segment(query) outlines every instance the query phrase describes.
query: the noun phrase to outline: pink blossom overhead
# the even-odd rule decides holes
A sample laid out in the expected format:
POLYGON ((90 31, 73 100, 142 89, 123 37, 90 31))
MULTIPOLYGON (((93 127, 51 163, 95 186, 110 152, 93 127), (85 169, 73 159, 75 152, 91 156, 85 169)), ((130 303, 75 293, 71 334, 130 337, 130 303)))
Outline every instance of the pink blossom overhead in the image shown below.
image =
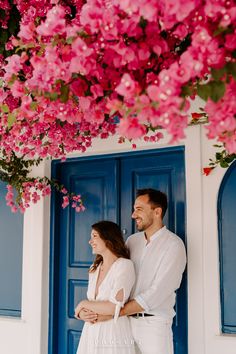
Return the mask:
MULTIPOLYGON (((156 129, 164 129, 169 133, 172 142, 183 138, 191 117, 188 113, 191 99, 198 95, 206 101, 204 109, 208 117, 207 135, 210 139, 215 138, 224 145, 229 152, 236 152, 236 27, 236 5, 234 0, 223 1, 215 0, 135 0, 72 0, 68 1, 46 0, 14 0, 21 17, 19 33, 10 37, 5 49, 13 51, 5 58, 1 57, 0 106, 0 148, 7 156, 11 156, 12 151, 27 158, 48 157, 64 158, 67 153, 75 151, 84 152, 92 143, 94 137, 104 138, 117 133, 128 139, 142 138, 146 141, 158 141, 162 135, 156 129)), ((0 6, 9 18, 11 7, 8 1, 4 0, 0 6)), ((64 195, 63 206, 69 202, 64 195)), ((3 26, 7 26, 7 21, 1 20, 3 26)), ((81 206, 75 205, 75 209, 81 210, 81 206)), ((33 200, 37 201, 38 197, 34 194, 33 200)))

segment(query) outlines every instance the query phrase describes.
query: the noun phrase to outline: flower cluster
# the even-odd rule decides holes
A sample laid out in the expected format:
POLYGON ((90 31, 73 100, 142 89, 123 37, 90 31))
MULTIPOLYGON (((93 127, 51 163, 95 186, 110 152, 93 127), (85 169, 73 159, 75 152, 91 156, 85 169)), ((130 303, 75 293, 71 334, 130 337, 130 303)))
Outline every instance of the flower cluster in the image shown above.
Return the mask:
POLYGON ((41 196, 44 197, 51 194, 51 186, 59 190, 63 194, 63 198, 62 207, 64 208, 71 204, 71 207, 75 209, 77 213, 86 209, 82 203, 81 195, 76 195, 69 193, 65 187, 60 188, 58 183, 54 181, 50 181, 46 178, 36 179, 38 178, 31 178, 31 180, 26 182, 22 183, 20 190, 17 190, 19 196, 15 196, 16 191, 15 191, 13 186, 9 184, 7 186, 7 192, 6 197, 7 205, 11 208, 12 212, 16 212, 20 209, 20 212, 24 213, 26 209, 30 207, 31 202, 35 204, 41 199, 41 196))
POLYGON ((6 29, 8 26, 9 17, 10 13, 11 6, 8 0, 1 0, 0 3, 0 27, 6 29))
POLYGON ((40 200, 40 196, 39 192, 40 190, 42 196, 45 196, 50 194, 51 193, 51 189, 48 185, 43 183, 36 180, 35 181, 29 182, 24 182, 22 185, 22 189, 21 196, 19 201, 18 203, 15 197, 15 192, 13 186, 8 184, 7 187, 7 192, 6 197, 7 205, 11 208, 12 212, 16 212, 19 210, 23 213, 30 205, 31 201, 33 203, 37 203, 38 200, 40 200))
POLYGON ((32 166, 38 166, 42 160, 41 158, 34 160, 28 160, 23 157, 18 157, 13 151, 10 157, 3 154, 0 160, 0 179, 7 183, 7 192, 6 197, 7 205, 11 208, 12 212, 17 212, 18 210, 23 213, 29 207, 31 203, 37 203, 41 198, 50 194, 52 189, 61 193, 62 197, 62 204, 63 208, 70 204, 77 212, 86 210, 85 209, 80 195, 76 195, 72 192, 69 192, 65 187, 56 180, 45 177, 32 177, 28 174, 31 170, 32 166))
MULTIPOLYGON (((184 137, 184 132, 190 120, 188 113, 191 99, 198 95, 206 101, 205 111, 208 116, 208 137, 218 139, 230 153, 236 152, 236 26, 236 3, 232 0, 138 0, 134 2, 130 0, 72 0, 68 1, 50 0, 39 1, 35 0, 14 0, 21 17, 19 32, 10 37, 6 45, 11 52, 1 69, 0 94, 0 149, 9 155, 13 152, 31 159, 38 157, 65 157, 68 152, 76 151, 84 152, 95 137, 105 138, 116 133, 127 139, 141 138, 155 142, 161 138, 161 134, 155 131, 164 128, 170 134, 172 143, 184 137)), ((65 197, 63 205, 68 204, 65 197)))
POLYGON ((217 166, 219 166, 223 168, 228 168, 231 163, 235 160, 236 160, 236 153, 229 153, 224 147, 224 145, 221 145, 215 144, 214 147, 220 150, 215 153, 215 155, 214 159, 210 158, 209 166, 203 168, 203 175, 204 173, 207 177, 217 166))

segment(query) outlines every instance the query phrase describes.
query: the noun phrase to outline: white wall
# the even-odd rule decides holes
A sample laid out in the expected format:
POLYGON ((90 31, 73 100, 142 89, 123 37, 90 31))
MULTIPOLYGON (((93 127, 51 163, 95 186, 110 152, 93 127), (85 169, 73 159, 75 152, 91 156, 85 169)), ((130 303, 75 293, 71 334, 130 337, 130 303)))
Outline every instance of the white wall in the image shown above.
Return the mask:
MULTIPOLYGON (((213 156, 212 143, 207 142, 199 127, 188 127, 186 139, 181 145, 185 144, 186 154, 187 213, 188 270, 188 305, 189 327, 189 354, 236 354, 236 338, 232 336, 221 336, 220 331, 218 256, 217 223, 216 206, 217 194, 221 180, 225 171, 219 168, 208 177, 202 176, 202 167, 208 164, 208 158, 213 156)), ((0 354, 47 354, 48 317, 49 269, 49 224, 50 220, 49 197, 36 205, 34 205, 26 212, 24 220, 23 274, 22 299, 22 319, 0 318, 0 354)), ((91 155, 118 152, 131 150, 130 144, 118 144, 115 137, 108 140, 100 140, 95 142, 93 146, 85 155, 91 155)), ((160 144, 137 144, 139 149, 146 149, 163 147, 169 145, 167 136, 160 144)), ((33 174, 50 174, 50 162, 46 160, 33 174)))
MULTIPOLYGON (((218 242, 217 219, 217 202, 219 187, 226 171, 226 170, 218 167, 217 171, 214 170, 210 176, 203 178, 203 248, 204 262, 203 266, 204 272, 204 300, 205 306, 204 325, 204 329, 206 341, 206 354, 236 354, 236 335, 221 334, 220 311, 219 272, 218 242)), ((203 160, 203 164, 206 165, 208 161, 208 157, 214 157, 215 149, 206 142, 206 138, 203 134, 203 148, 202 152, 203 160)))

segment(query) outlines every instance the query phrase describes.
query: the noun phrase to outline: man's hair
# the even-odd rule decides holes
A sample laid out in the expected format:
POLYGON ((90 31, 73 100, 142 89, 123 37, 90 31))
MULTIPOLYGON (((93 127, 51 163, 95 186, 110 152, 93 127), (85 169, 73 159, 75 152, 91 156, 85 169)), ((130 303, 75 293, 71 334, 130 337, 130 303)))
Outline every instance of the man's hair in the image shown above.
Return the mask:
POLYGON ((156 190, 151 188, 147 188, 145 189, 141 189, 137 190, 136 196, 139 197, 139 196, 148 195, 149 199, 149 203, 152 204, 153 207, 160 207, 162 210, 162 218, 163 218, 166 212, 167 208, 167 198, 166 194, 158 190, 156 190))

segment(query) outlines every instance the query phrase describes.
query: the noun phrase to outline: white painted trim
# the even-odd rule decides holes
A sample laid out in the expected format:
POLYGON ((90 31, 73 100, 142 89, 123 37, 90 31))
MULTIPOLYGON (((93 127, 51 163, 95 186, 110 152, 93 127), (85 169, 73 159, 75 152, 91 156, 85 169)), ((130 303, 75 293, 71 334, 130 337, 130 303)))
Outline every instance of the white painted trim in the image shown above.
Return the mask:
MULTIPOLYGON (((204 265, 204 299, 206 308, 204 321, 205 325, 206 349, 206 353, 223 354, 236 354, 236 335, 227 335, 221 333, 220 293, 219 262, 218 236, 217 221, 217 204, 219 187, 227 169, 217 168, 207 177, 203 178, 203 223, 203 238, 204 246, 203 251, 204 265)), ((209 157, 214 157, 216 151, 208 140, 203 131, 201 139, 203 143, 203 162, 206 166, 209 157)))
POLYGON ((201 155, 200 126, 196 127, 191 127, 188 132, 185 144, 186 153, 185 157, 186 161, 186 195, 187 217, 187 236, 188 270, 188 333, 189 353, 194 354, 205 354, 204 343, 204 319, 203 276, 203 246, 202 223, 202 174, 201 155))

